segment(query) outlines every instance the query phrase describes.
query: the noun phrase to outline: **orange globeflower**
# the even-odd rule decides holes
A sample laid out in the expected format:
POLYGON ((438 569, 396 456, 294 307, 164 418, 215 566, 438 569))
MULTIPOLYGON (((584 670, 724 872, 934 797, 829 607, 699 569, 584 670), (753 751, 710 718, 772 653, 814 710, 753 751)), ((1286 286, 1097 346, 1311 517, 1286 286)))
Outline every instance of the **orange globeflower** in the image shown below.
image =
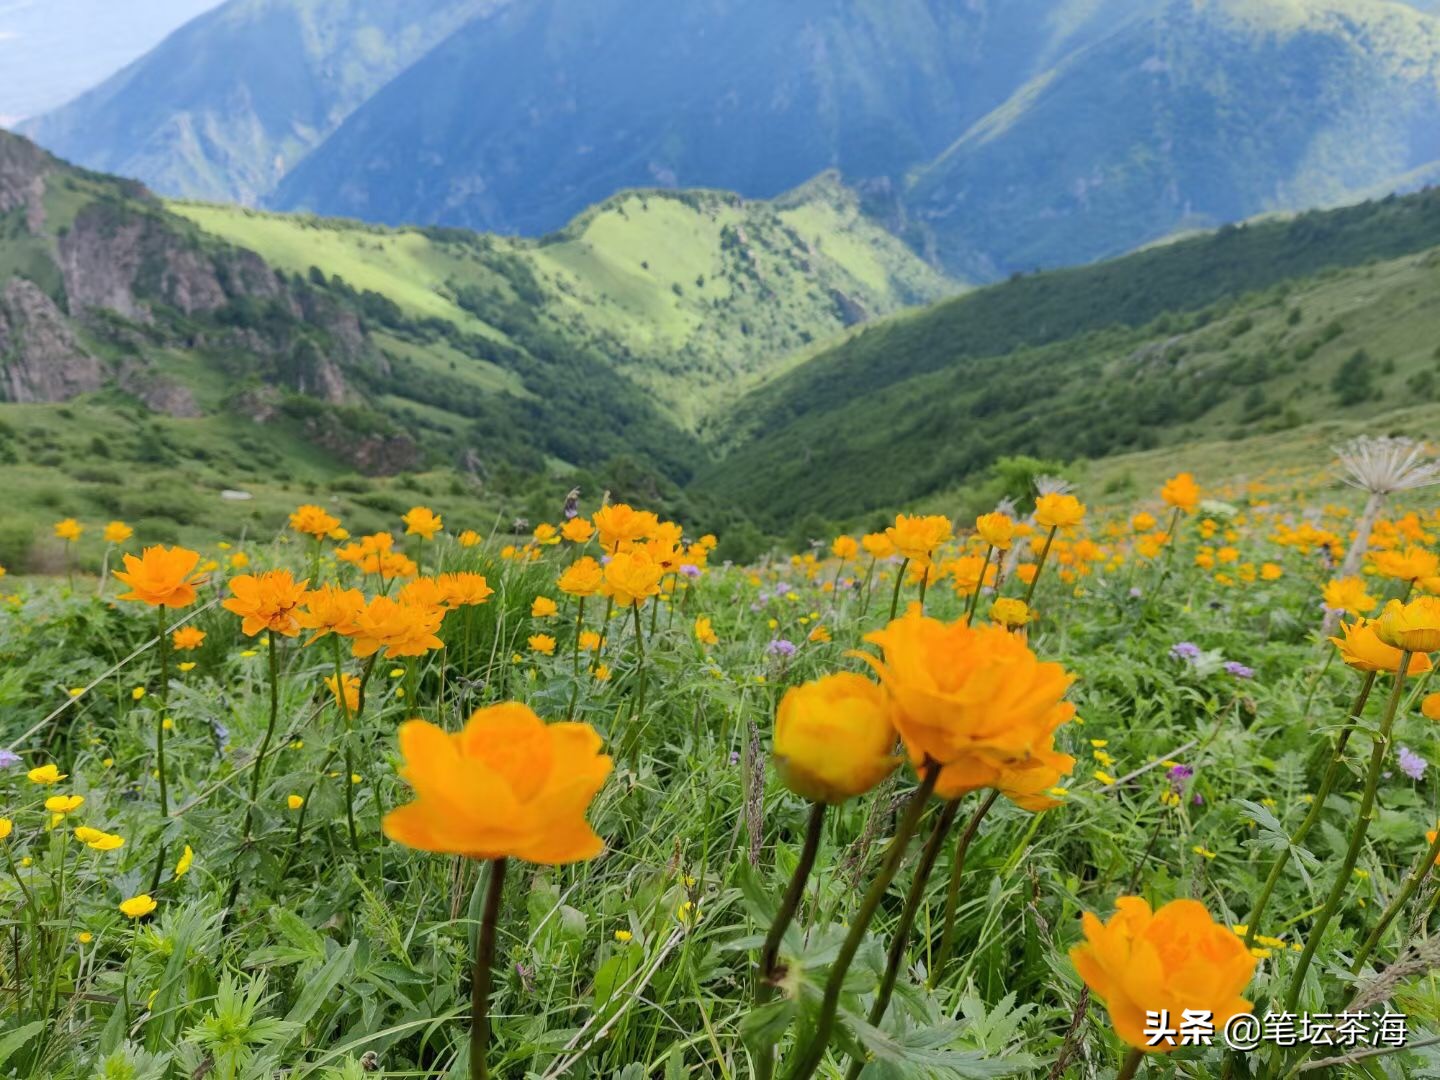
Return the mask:
MULTIPOLYGON (((1377 634, 1375 621, 1358 619, 1352 623, 1341 623, 1342 637, 1329 638, 1339 650, 1343 662, 1357 671, 1398 673, 1402 651, 1382 641, 1377 634)), ((1415 653, 1410 658, 1405 675, 1409 677, 1423 674, 1431 669, 1431 662, 1425 654, 1415 653)))
POLYGON ((571 519, 564 524, 560 531, 563 538, 573 543, 585 543, 594 535, 595 529, 589 520, 579 517, 571 519))
POLYGON ((951 519, 942 515, 909 515, 901 514, 896 517, 895 524, 886 529, 885 533, 896 551, 903 557, 913 561, 926 562, 938 547, 953 538, 951 519))
POLYGON ((592 515, 603 548, 614 553, 623 544, 651 536, 660 524, 656 515, 647 511, 636 511, 627 504, 619 503, 603 507, 592 515))
POLYGON ((199 553, 180 547, 151 546, 145 549, 140 557, 129 554, 124 555, 125 571, 114 571, 115 578, 130 587, 130 591, 120 595, 119 599, 138 601, 154 606, 177 608, 189 605, 195 601, 195 584, 204 576, 194 573, 200 558, 199 553))
POLYGON ((442 608, 446 606, 445 598, 446 594, 436 579, 425 577, 418 577, 405 585, 395 597, 402 603, 409 605, 434 608, 442 608))
POLYGON ((852 536, 847 534, 837 537, 831 544, 831 553, 842 561, 852 559, 859 553, 859 542, 852 536))
POLYGON ((472 529, 466 529, 459 534, 456 539, 460 546, 467 548, 478 545, 482 539, 479 533, 472 529))
POLYGON ((1372 562, 1376 572, 1382 576, 1398 580, 1414 582, 1433 577, 1440 572, 1440 557, 1422 547, 1410 546, 1402 551, 1394 550, 1377 552, 1373 557, 1372 562))
POLYGON ((106 525, 103 531, 103 537, 107 543, 116 544, 123 543, 132 537, 134 533, 133 528, 122 521, 114 520, 106 525))
POLYGON ((889 718, 885 692, 872 681, 856 673, 835 673, 786 691, 777 709, 774 734, 774 766, 784 785, 807 799, 834 805, 870 790, 894 769, 900 760, 892 754, 896 736, 889 718))
POLYGON ((604 577, 604 569, 593 557, 585 556, 570 565, 559 577, 557 587, 568 595, 583 597, 593 596, 600 588, 604 577))
POLYGON ((1151 514, 1143 511, 1134 515, 1131 520, 1131 527, 1134 532, 1140 534, 1147 533, 1155 529, 1158 520, 1151 514))
POLYGON ((84 527, 75 518, 67 518, 56 523, 53 528, 56 537, 68 543, 72 543, 78 540, 84 531, 84 527))
POLYGON ((402 521, 406 526, 406 535, 417 535, 426 540, 432 539, 443 527, 442 519, 429 508, 421 506, 415 506, 403 516, 402 521))
MULTIPOLYGON (((346 673, 343 677, 344 699, 344 709, 353 716, 359 710, 360 702, 360 685, 361 681, 359 676, 346 673)), ((338 706, 342 703, 336 678, 332 675, 324 678, 324 684, 338 706)))
MULTIPOLYGON (((1053 732, 1074 716, 1074 706, 1062 700, 1073 680, 1058 663, 1041 663, 1022 638, 993 623, 970 628, 963 620, 947 624, 912 611, 864 639, 882 647, 883 660, 857 653, 877 671, 891 698, 892 719, 917 769, 928 759, 955 768, 954 783, 967 789, 976 786, 977 777, 987 777, 987 784, 1000 780, 1002 770, 1039 762, 1059 769, 1064 757, 1053 752, 1053 732)), ((951 783, 942 770, 939 786, 951 783)))
POLYGON ((258 575, 241 575, 230 580, 229 587, 233 595, 221 603, 224 608, 242 617, 242 632, 248 636, 254 636, 266 630, 286 636, 297 636, 301 626, 296 616, 296 609, 305 598, 308 581, 295 582, 290 570, 271 570, 258 575))
POLYGON ((1364 581, 1359 576, 1334 579, 1327 583, 1323 591, 1323 604, 1328 609, 1357 616, 1373 610, 1377 603, 1376 599, 1367 593, 1364 581))
POLYGON ((896 550, 889 536, 885 532, 865 534, 860 541, 864 549, 876 560, 882 560, 890 558, 896 554, 896 550))
POLYGON ((544 634, 536 634, 528 637, 527 642, 532 650, 548 656, 554 654, 558 642, 553 636, 544 634))
POLYGON ((1154 1040, 1146 1034, 1148 1012, 1167 1012, 1176 1022, 1190 1010, 1203 1011, 1219 1031, 1233 1016, 1250 1011, 1251 1002, 1241 996, 1253 976, 1256 960, 1246 948, 1241 937, 1213 920, 1202 903, 1188 899, 1174 900, 1153 911, 1147 901, 1138 897, 1120 897, 1116 902, 1117 912, 1106 924, 1087 911, 1081 918, 1086 942, 1071 949, 1069 955, 1083 981, 1104 1003, 1119 1037, 1130 1046, 1149 1053, 1166 1053, 1180 1045, 1177 1035, 1154 1040))
POLYGON ((1413 653, 1422 654, 1440 651, 1440 597, 1422 596, 1405 603, 1392 598, 1374 624, 1376 635, 1384 644, 1413 653))
POLYGON ((307 504, 299 507, 289 516, 289 524, 292 530, 321 541, 340 526, 340 521, 317 505, 307 504))
POLYGON ((1015 522, 1007 515, 998 511, 977 516, 975 525, 976 533, 989 545, 999 550, 1007 550, 1011 547, 1015 533, 1015 522))
POLYGON ((489 585, 484 575, 472 572, 456 572, 439 575, 435 580, 446 605, 452 608, 486 603, 494 591, 489 585))
POLYGON ((1192 474, 1184 472, 1164 482, 1161 492, 1162 500, 1170 507, 1187 511, 1195 509, 1200 499, 1200 489, 1192 474))
POLYGON ((357 614, 351 634, 353 656, 363 658, 374 654, 383 648, 389 657, 423 655, 427 650, 444 648, 444 642, 436 636, 445 614, 443 609, 403 603, 389 597, 379 596, 370 600, 364 609, 357 614))
POLYGON ((527 705, 506 702, 475 711, 461 732, 451 734, 424 720, 409 720, 400 726, 399 738, 404 764, 400 774, 414 789, 416 799, 386 814, 381 827, 390 839, 419 850, 462 855, 477 859, 517 858, 532 863, 556 865, 594 858, 605 844, 585 819, 586 810, 613 767, 610 757, 600 753, 601 739, 586 723, 544 723, 527 705))
POLYGON ((532 603, 530 613, 533 618, 546 618, 555 615, 558 611, 558 606, 552 598, 544 596, 537 596, 532 603))
POLYGON ((664 573, 663 567, 654 561, 645 549, 620 552, 610 557, 604 568, 604 579, 600 587, 603 594, 614 599, 617 605, 624 607, 642 603, 648 598, 658 594, 660 580, 664 573))
POLYGON ((1426 718, 1440 723, 1440 692, 1434 692, 1425 696, 1422 700, 1420 707, 1421 714, 1426 718))
POLYGON ((311 644, 332 632, 345 636, 351 632, 355 618, 365 605, 365 598, 358 589, 345 589, 332 585, 326 585, 308 592, 303 596, 303 610, 295 612, 295 620, 299 627, 314 631, 305 644, 311 644))
POLYGON ((1035 519, 1038 524, 1045 528, 1071 529, 1080 524, 1085 514, 1085 507, 1074 495, 1051 493, 1039 496, 1036 500, 1035 519))
POLYGON ((171 634, 172 646, 178 651, 189 651, 199 648, 203 643, 207 635, 205 631, 201 630, 196 627, 187 625, 176 630, 171 634))

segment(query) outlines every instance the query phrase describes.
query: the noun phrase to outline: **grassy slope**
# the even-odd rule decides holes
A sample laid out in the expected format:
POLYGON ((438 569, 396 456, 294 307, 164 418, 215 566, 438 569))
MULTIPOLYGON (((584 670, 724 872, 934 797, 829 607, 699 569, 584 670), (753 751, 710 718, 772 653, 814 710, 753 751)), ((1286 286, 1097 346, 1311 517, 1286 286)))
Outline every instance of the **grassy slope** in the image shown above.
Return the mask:
POLYGON ((684 426, 694 430, 750 376, 763 377, 785 364, 787 356, 837 334, 851 321, 934 300, 955 288, 862 214, 851 195, 827 177, 775 202, 746 202, 726 193, 631 192, 615 197, 539 243, 448 231, 387 230, 356 223, 264 214, 227 206, 179 203, 172 207, 213 234, 258 252, 274 265, 303 274, 314 265, 357 288, 386 295, 412 316, 444 319, 465 331, 507 341, 505 329, 483 318, 486 303, 462 303, 467 287, 482 296, 504 288, 516 260, 529 272, 540 292, 524 300, 554 335, 591 346, 653 395, 684 426))
MULTIPOLYGON (((1278 283, 1235 300, 1222 299, 1200 310, 1159 312, 1145 326, 1114 325, 1121 312, 1146 310, 1141 285, 1163 295, 1167 271, 1190 263, 1197 297, 1225 275, 1194 275, 1197 261, 1214 263, 1216 238, 1162 249, 1104 267, 1012 283, 872 328, 745 400, 736 412, 751 437, 700 480, 698 488, 721 500, 737 500, 773 525, 807 512, 842 520, 957 488, 1005 454, 1024 453, 1065 460, 1228 438, 1340 419, 1387 425, 1392 410, 1432 399, 1440 382, 1440 313, 1432 299, 1440 290, 1440 250, 1278 283), (1369 391, 1344 399, 1333 385, 1341 366, 1361 349, 1369 391), (907 462, 903 481, 895 476, 898 461, 907 462)), ((1403 217, 1411 243, 1424 235, 1419 210, 1440 201, 1432 195, 1375 208, 1361 232, 1372 244, 1403 217)), ((1252 258, 1284 239, 1294 223, 1248 230, 1252 258)), ((1335 216, 1313 215, 1311 232, 1336 223, 1335 216)), ((1333 242, 1347 234, 1338 227, 1328 232, 1333 242)))

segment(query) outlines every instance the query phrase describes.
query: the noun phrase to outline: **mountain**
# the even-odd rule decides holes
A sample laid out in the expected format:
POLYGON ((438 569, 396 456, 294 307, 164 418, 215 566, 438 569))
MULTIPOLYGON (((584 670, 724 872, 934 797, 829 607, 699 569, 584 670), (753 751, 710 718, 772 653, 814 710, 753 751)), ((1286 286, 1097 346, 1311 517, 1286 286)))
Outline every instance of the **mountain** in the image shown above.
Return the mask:
POLYGON ((465 332, 503 341, 534 336, 588 350, 643 390, 683 429, 697 431, 751 382, 763 380, 851 326, 950 294, 958 289, 861 212, 857 197, 829 174, 771 201, 752 201, 722 191, 631 191, 612 197, 540 241, 516 240, 451 229, 383 229, 350 221, 267 214, 211 204, 177 203, 171 208, 215 235, 258 252, 276 267, 343 281, 392 299, 408 318, 441 320, 465 332))
MULTIPOLYGON (((1222 230, 1093 266, 1024 276, 867 327, 746 395, 734 406, 724 438, 731 451, 698 477, 692 489, 707 500, 740 507, 766 528, 782 528, 804 515, 846 522, 982 480, 997 460, 1016 453, 1063 461, 1355 418, 1384 419, 1390 411, 1440 399, 1440 188, 1413 195, 1222 230)), ((1425 422, 1440 422, 1440 407, 1430 406, 1425 422)))
POLYGON ((913 223, 951 271, 991 280, 1014 271, 1070 264, 1120 254, 1176 230, 1215 226, 1271 210, 1333 205, 1440 175, 1440 21, 1397 3, 1368 0, 1211 0, 1173 0, 1093 46, 1077 51, 1024 87, 913 176, 905 198, 913 223))
POLYGON ((149 53, 77 99, 24 125, 22 130, 57 155, 93 169, 138 178, 160 193, 252 203, 338 126, 350 112, 469 18, 485 13, 506 0, 408 0, 403 5, 380 0, 231 0, 178 29, 149 53))
POLYGON ((10 126, 22 119, 55 109, 153 48, 170 31, 215 5, 220 0, 155 0, 134 4, 117 4, 110 0, 3 0, 0 4, 0 68, 8 75, 0 86, 0 125, 10 126))
POLYGON ((779 5, 763 0, 591 0, 582 6, 558 0, 525 0, 471 21, 359 108, 329 139, 281 181, 269 205, 390 222, 436 222, 534 235, 548 231, 621 188, 641 186, 718 187, 755 197, 772 197, 831 167, 853 180, 897 180, 909 167, 929 159, 1024 80, 1068 49, 1103 36, 1141 4, 1127 0, 1086 3, 1033 0, 958 5, 946 0, 791 0, 779 5))

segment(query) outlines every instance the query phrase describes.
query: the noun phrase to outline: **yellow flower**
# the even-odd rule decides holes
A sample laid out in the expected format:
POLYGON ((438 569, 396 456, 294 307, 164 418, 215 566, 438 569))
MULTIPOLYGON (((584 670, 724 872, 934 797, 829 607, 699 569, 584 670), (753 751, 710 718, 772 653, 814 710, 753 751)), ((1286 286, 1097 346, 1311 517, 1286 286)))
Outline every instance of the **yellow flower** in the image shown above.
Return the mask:
POLYGON ((54 524, 54 535, 68 543, 77 541, 85 529, 73 518, 67 518, 54 524))
POLYGON ((1148 533, 1156 527, 1157 523, 1157 519, 1151 514, 1147 512, 1141 512, 1134 515, 1131 520, 1131 527, 1134 532, 1140 534, 1148 533))
POLYGON ((532 536, 537 543, 548 546, 560 543, 559 530, 551 523, 540 523, 533 529, 532 536))
POLYGON ((195 627, 186 625, 172 632, 171 639, 173 648, 178 651, 189 651, 199 648, 205 640, 206 632, 195 627))
POLYGON ((1396 600, 1389 601, 1374 625, 1377 637, 1386 645, 1418 654, 1440 651, 1440 596, 1422 596, 1406 603, 1396 600))
POLYGON ((895 739, 884 691, 872 681, 854 673, 836 673, 786 691, 777 710, 774 737, 774 765, 781 779, 792 791, 814 801, 835 804, 870 790, 894 769, 899 759, 892 755, 895 739))
POLYGON ((1036 500, 1035 521, 1044 528, 1056 528, 1068 531, 1081 523, 1085 513, 1085 508, 1074 495, 1052 493, 1039 496, 1036 500))
POLYGON ((13 821, 8 818, 0 818, 0 840, 4 840, 10 836, 13 830, 13 821))
POLYGON ((107 543, 116 544, 122 543, 131 538, 134 532, 133 528, 122 521, 115 520, 108 523, 103 529, 103 537, 107 543))
POLYGON ((291 810, 298 810, 304 806, 305 800, 303 797, 297 794, 291 794, 287 796, 287 807, 291 810))
POLYGON ((193 661, 186 661, 177 665, 179 670, 182 672, 188 672, 194 669, 198 665, 193 661))
POLYGON ((1434 577, 1440 573, 1440 557, 1420 547, 1410 546, 1402 551, 1398 550, 1381 551, 1372 558, 1375 571, 1384 577, 1413 582, 1434 577))
POLYGON ((570 565, 560 576, 556 586, 567 595, 586 597, 593 595, 600 589, 604 575, 603 567, 593 557, 585 556, 570 565))
POLYGON ((68 774, 59 773, 58 767, 51 763, 31 769, 27 773, 27 777, 32 783, 44 785, 53 784, 67 778, 68 774))
POLYGON ((130 591, 119 596, 121 600, 138 601, 154 606, 177 608, 187 606, 195 600, 195 585, 202 576, 194 573, 200 557, 198 552, 179 547, 152 546, 145 549, 140 557, 129 554, 124 555, 125 571, 114 571, 115 578, 130 587, 130 591))
POLYGON ((1425 696, 1421 703, 1421 713, 1424 717, 1433 721, 1440 722, 1440 691, 1425 696))
POLYGON ((365 598, 358 589, 343 589, 334 585, 323 585, 318 589, 305 592, 301 599, 301 607, 293 613, 296 626, 315 632, 304 642, 307 646, 333 632, 342 636, 353 634, 355 618, 365 606, 365 598))
POLYGON ((1038 810, 1055 804, 1041 794, 1074 766, 1074 758, 1053 749, 1054 731, 1074 716, 1074 706, 1062 700, 1072 680, 1058 663, 1041 663, 1020 637, 995 624, 971 627, 963 621, 948 624, 920 615, 917 609, 865 638, 883 649, 883 662, 859 653, 879 674, 891 700, 891 718, 917 770, 927 759, 944 765, 935 791, 946 800, 982 787, 995 787, 1022 808, 1038 810))
POLYGON ((658 518, 653 513, 635 510, 627 504, 620 503, 603 507, 592 515, 603 548, 611 552, 617 551, 622 544, 636 541, 652 535, 659 526, 658 518))
POLYGON ((132 689, 131 694, 132 700, 137 702, 143 699, 146 694, 146 689, 142 686, 138 686, 132 689))
POLYGON ((121 902, 118 909, 125 915, 133 919, 138 919, 148 915, 157 909, 158 904, 149 894, 143 893, 121 902))
POLYGON ((989 616, 991 621, 1008 629, 1012 629, 1023 626, 1030 620, 1030 611, 1023 600, 1012 598, 999 598, 990 606, 989 616))
POLYGON ((630 931, 621 929, 614 932, 614 939, 619 942, 628 942, 632 940, 633 935, 630 931))
POLYGON ((101 852, 106 852, 115 850, 122 846, 125 842, 123 838, 114 834, 103 833, 99 836, 88 842, 87 846, 93 850, 101 852))
POLYGON ((177 863, 174 872, 174 877, 177 879, 184 876, 191 868, 194 858, 194 853, 190 845, 186 844, 183 849, 182 854, 177 863))
POLYGON ((87 931, 76 932, 75 939, 79 944, 88 944, 93 941, 93 934, 87 931))
MULTIPOLYGON (((1379 639, 1375 622, 1358 618, 1353 624, 1341 623, 1342 636, 1329 639, 1338 647, 1342 660, 1349 666, 1360 671, 1398 673, 1402 651, 1379 639)), ((1431 669, 1431 662, 1427 656, 1417 653, 1410 657, 1405 674, 1407 678, 1423 674, 1431 669)))
POLYGON ((888 535, 884 532, 867 534, 861 538, 861 543, 865 550, 876 560, 882 560, 890 558, 896 554, 896 550, 888 535))
POLYGON ((558 606, 552 598, 545 596, 537 596, 532 603, 530 614, 535 618, 544 618, 554 616, 558 611, 558 606))
POLYGON ((557 643, 553 636, 542 634, 528 636, 528 644, 531 650, 547 655, 554 655, 557 643))
POLYGON ((895 523, 884 531, 896 551, 903 557, 912 561, 927 562, 938 547, 952 539, 953 531, 950 519, 942 515, 909 515, 901 514, 896 517, 895 523))
POLYGON ((1200 490, 1191 473, 1184 472, 1166 481, 1162 488, 1161 497, 1166 504, 1174 508, 1188 511, 1192 510, 1199 504, 1200 490))
POLYGON ((978 516, 975 525, 976 533, 990 546, 998 550, 1007 550, 1011 547, 1015 533, 1015 521, 1005 513, 993 512, 978 516))
POLYGON ((488 859, 514 856, 527 862, 556 865, 592 858, 601 852, 604 843, 585 820, 585 811, 612 769, 611 758, 600 753, 601 739, 588 724, 564 722, 546 725, 527 705, 506 703, 477 710, 461 732, 451 734, 421 719, 402 723, 398 734, 405 765, 400 774, 415 790, 416 800, 387 814, 381 824, 386 836, 411 848, 488 859))
POLYGON ((608 665, 602 663, 596 666, 593 670, 593 674, 596 680, 600 682, 608 682, 611 677, 611 671, 608 665))
POLYGON ((1085 942, 1071 949, 1069 955, 1083 981, 1103 1001, 1120 1038, 1130 1046, 1148 1053, 1167 1053, 1180 1045, 1174 1036, 1153 1041, 1145 1033, 1147 1012, 1167 1011, 1177 1021, 1188 1009, 1206 1012, 1218 1031, 1236 1014, 1248 1012, 1252 1003, 1241 996, 1254 973, 1255 961, 1235 934, 1213 921, 1203 904, 1189 899, 1174 900, 1153 912, 1145 899, 1126 896, 1116 900, 1117 912, 1106 924, 1087 911, 1081 919, 1085 942))
POLYGON ((421 506, 415 506, 403 516, 402 521, 406 526, 406 535, 417 535, 426 541, 431 539, 444 527, 441 517, 428 508, 421 506))
POLYGON ((1367 593, 1364 581, 1357 576, 1330 580, 1325 587, 1323 593, 1323 603, 1326 608, 1356 616, 1361 615, 1374 609, 1378 601, 1367 593))
POLYGON ((436 635, 444 618, 444 609, 402 603, 385 596, 373 597, 356 617, 352 641, 352 654, 358 658, 368 657, 384 647, 387 657, 419 656, 429 650, 443 648, 445 643, 436 635))
POLYGON ((859 543, 855 538, 846 534, 838 537, 831 543, 831 552, 842 561, 852 559, 859 553, 859 543))
POLYGON ((622 608, 640 604, 659 593, 659 584, 665 570, 644 548, 630 551, 621 551, 611 556, 604 568, 604 579, 600 587, 605 596, 613 598, 616 604, 622 608))
POLYGON ((456 539, 459 544, 463 547, 468 548, 476 546, 480 543, 482 538, 479 533, 472 529, 468 529, 461 532, 456 539))
POLYGON ((718 644, 718 636, 714 631, 711 619, 706 616, 698 616, 694 624, 694 633, 697 641, 702 645, 711 646, 718 644))
POLYGON ((324 539, 333 531, 339 528, 340 522, 321 507, 313 504, 299 506, 289 517, 290 528, 296 532, 310 536, 318 541, 324 539))
POLYGON ((580 633, 579 638, 579 644, 581 649, 590 652, 597 651, 603 644, 603 638, 597 631, 585 630, 580 633))
POLYGON ((254 636, 266 630, 286 636, 297 636, 301 627, 296 610, 307 597, 307 581, 296 582, 289 570, 271 570, 258 575, 240 575, 228 581, 232 596, 221 603, 223 608, 242 617, 242 632, 248 636, 254 636))
POLYGON ((815 643, 827 643, 832 640, 832 636, 829 630, 823 625, 816 625, 808 635, 808 641, 815 643))
POLYGON ((83 795, 57 795, 46 799, 44 805, 46 810, 54 814, 63 815, 72 812, 80 807, 86 801, 83 795))
POLYGON ((573 543, 585 543, 593 536, 595 529, 589 520, 577 516, 567 521, 560 530, 562 538, 573 543))

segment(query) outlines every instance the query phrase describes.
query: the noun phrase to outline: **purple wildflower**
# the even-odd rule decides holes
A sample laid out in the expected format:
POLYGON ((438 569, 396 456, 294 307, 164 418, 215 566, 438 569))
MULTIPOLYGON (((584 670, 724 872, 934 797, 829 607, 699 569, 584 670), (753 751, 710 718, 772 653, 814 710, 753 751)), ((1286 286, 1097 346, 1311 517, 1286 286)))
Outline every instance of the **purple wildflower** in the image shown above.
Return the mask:
POLYGON ((1190 778, 1194 775, 1194 771, 1192 767, 1181 764, 1173 766, 1168 773, 1169 778, 1172 783, 1182 783, 1190 778))
POLYGON ((1255 670, 1237 661, 1224 661, 1223 667, 1226 672, 1232 676, 1241 679, 1249 679, 1254 677, 1255 670))
POLYGON ((775 588, 775 596, 783 596, 792 591, 792 586, 785 582, 778 582, 775 588))
POLYGON ((686 563, 681 565, 680 572, 688 578, 697 579, 701 576, 701 571, 697 565, 686 563))
POLYGON ((729 756, 729 762, 731 766, 739 765, 740 760, 740 755, 738 751, 732 750, 729 756))
POLYGON ((1399 768, 1414 781, 1422 780, 1428 763, 1425 759, 1407 747, 1402 745, 1399 750, 1397 757, 1399 768))
POLYGON ((1137 599, 1143 595, 1142 590, 1138 587, 1130 587, 1129 594, 1130 598, 1137 599))
POLYGON ((1197 644, 1187 641, 1175 643, 1170 650, 1171 658, 1193 661, 1199 658, 1202 651, 1197 644))
POLYGON ((21 757, 10 750, 0 750, 0 769, 7 769, 15 766, 21 763, 21 757))
POLYGON ((793 656, 797 648, 795 644, 787 639, 782 638, 778 638, 771 641, 767 647, 767 652, 773 656, 788 657, 793 656))

